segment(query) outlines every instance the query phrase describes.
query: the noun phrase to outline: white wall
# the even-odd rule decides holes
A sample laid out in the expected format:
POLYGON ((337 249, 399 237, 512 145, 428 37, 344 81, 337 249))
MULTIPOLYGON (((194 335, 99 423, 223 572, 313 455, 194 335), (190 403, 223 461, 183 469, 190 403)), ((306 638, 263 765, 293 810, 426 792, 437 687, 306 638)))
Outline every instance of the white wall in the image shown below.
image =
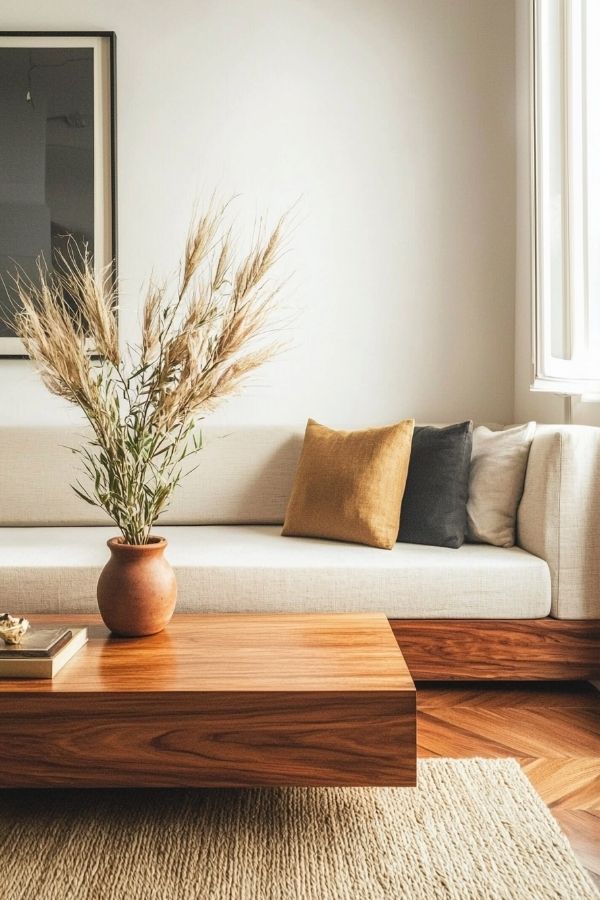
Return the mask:
MULTIPOLYGON (((296 275, 289 303, 293 348, 258 376, 252 387, 217 414, 222 421, 301 421, 310 415, 333 425, 379 423, 414 414, 419 420, 512 420, 514 395, 514 3, 507 0, 173 0, 59 0, 41 5, 38 0, 0 1, 3 29, 111 29, 118 35, 119 262, 123 289, 123 327, 126 337, 134 330, 136 293, 148 272, 164 273, 175 267, 194 197, 240 193, 239 206, 254 215, 267 207, 274 216, 300 197, 291 259, 296 275)), ((56 421, 70 414, 41 388, 26 362, 1 361, 0 417, 2 421, 56 421)))

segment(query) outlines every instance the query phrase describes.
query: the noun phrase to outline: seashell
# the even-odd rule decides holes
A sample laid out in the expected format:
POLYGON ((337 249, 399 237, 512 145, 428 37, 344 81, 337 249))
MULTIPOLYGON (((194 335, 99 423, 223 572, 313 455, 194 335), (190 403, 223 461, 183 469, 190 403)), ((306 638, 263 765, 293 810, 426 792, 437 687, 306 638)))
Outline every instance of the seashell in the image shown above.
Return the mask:
POLYGON ((19 644, 23 636, 27 631, 29 627, 29 621, 22 617, 14 617, 7 613, 0 614, 0 638, 8 645, 14 645, 19 644))

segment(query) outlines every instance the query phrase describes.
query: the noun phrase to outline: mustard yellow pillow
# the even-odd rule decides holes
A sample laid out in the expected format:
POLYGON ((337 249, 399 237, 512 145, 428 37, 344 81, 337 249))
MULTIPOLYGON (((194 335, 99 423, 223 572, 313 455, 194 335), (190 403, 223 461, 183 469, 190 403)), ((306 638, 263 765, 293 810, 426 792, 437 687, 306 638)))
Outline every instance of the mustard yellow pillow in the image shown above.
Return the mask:
POLYGON ((288 536, 307 536, 359 543, 390 550, 395 544, 398 536, 400 510, 406 482, 414 423, 413 419, 405 420, 395 425, 358 431, 335 431, 309 419, 294 484, 286 513, 282 534, 288 536))

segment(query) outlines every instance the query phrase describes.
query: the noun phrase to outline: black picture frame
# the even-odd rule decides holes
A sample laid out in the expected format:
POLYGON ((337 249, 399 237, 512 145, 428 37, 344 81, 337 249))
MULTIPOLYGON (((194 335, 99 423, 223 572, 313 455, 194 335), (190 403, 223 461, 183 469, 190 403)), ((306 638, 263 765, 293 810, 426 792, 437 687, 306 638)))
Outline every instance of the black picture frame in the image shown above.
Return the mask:
MULTIPOLYGON (((108 82, 104 102, 109 106, 104 118, 109 134, 104 136, 107 152, 103 160, 103 171, 105 171, 104 208, 102 212, 103 223, 109 215, 109 224, 104 226, 106 231, 105 246, 101 259, 95 259, 99 268, 112 262, 116 280, 118 260, 117 185, 117 112, 116 79, 117 58, 116 47, 116 33, 112 31, 0 31, 0 53, 4 47, 10 46, 27 48, 35 45, 26 40, 44 38, 53 39, 57 47, 61 46, 60 41, 65 39, 80 38, 84 41, 92 40, 105 43, 105 52, 106 62, 104 74, 108 82), (6 38, 10 39, 15 43, 1 42, 6 38), (19 44, 19 39, 23 39, 23 43, 19 44)), ((17 339, 0 337, 0 359, 28 359, 26 352, 4 352, 3 342, 17 339)), ((95 191, 94 200, 95 213, 98 199, 95 191)), ((94 85, 95 94, 98 87, 95 80, 94 85)))

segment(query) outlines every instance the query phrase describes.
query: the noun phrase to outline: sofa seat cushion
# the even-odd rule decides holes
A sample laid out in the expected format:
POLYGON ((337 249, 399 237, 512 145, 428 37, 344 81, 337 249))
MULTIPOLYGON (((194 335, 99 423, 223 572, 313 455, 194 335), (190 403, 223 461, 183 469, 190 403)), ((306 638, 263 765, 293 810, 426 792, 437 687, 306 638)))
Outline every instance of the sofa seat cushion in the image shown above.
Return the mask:
MULTIPOLYGON (((173 526, 159 529, 169 541, 167 556, 177 572, 179 590, 178 611, 236 612, 381 611, 391 618, 543 618, 550 612, 550 576, 546 562, 518 548, 505 549, 483 545, 465 545, 456 549, 397 543, 391 551, 307 538, 283 538, 278 526, 173 526)), ((116 532, 111 527, 0 527, 0 609, 16 613, 91 613, 96 611, 95 592, 97 578, 109 554, 104 542, 116 532)))

